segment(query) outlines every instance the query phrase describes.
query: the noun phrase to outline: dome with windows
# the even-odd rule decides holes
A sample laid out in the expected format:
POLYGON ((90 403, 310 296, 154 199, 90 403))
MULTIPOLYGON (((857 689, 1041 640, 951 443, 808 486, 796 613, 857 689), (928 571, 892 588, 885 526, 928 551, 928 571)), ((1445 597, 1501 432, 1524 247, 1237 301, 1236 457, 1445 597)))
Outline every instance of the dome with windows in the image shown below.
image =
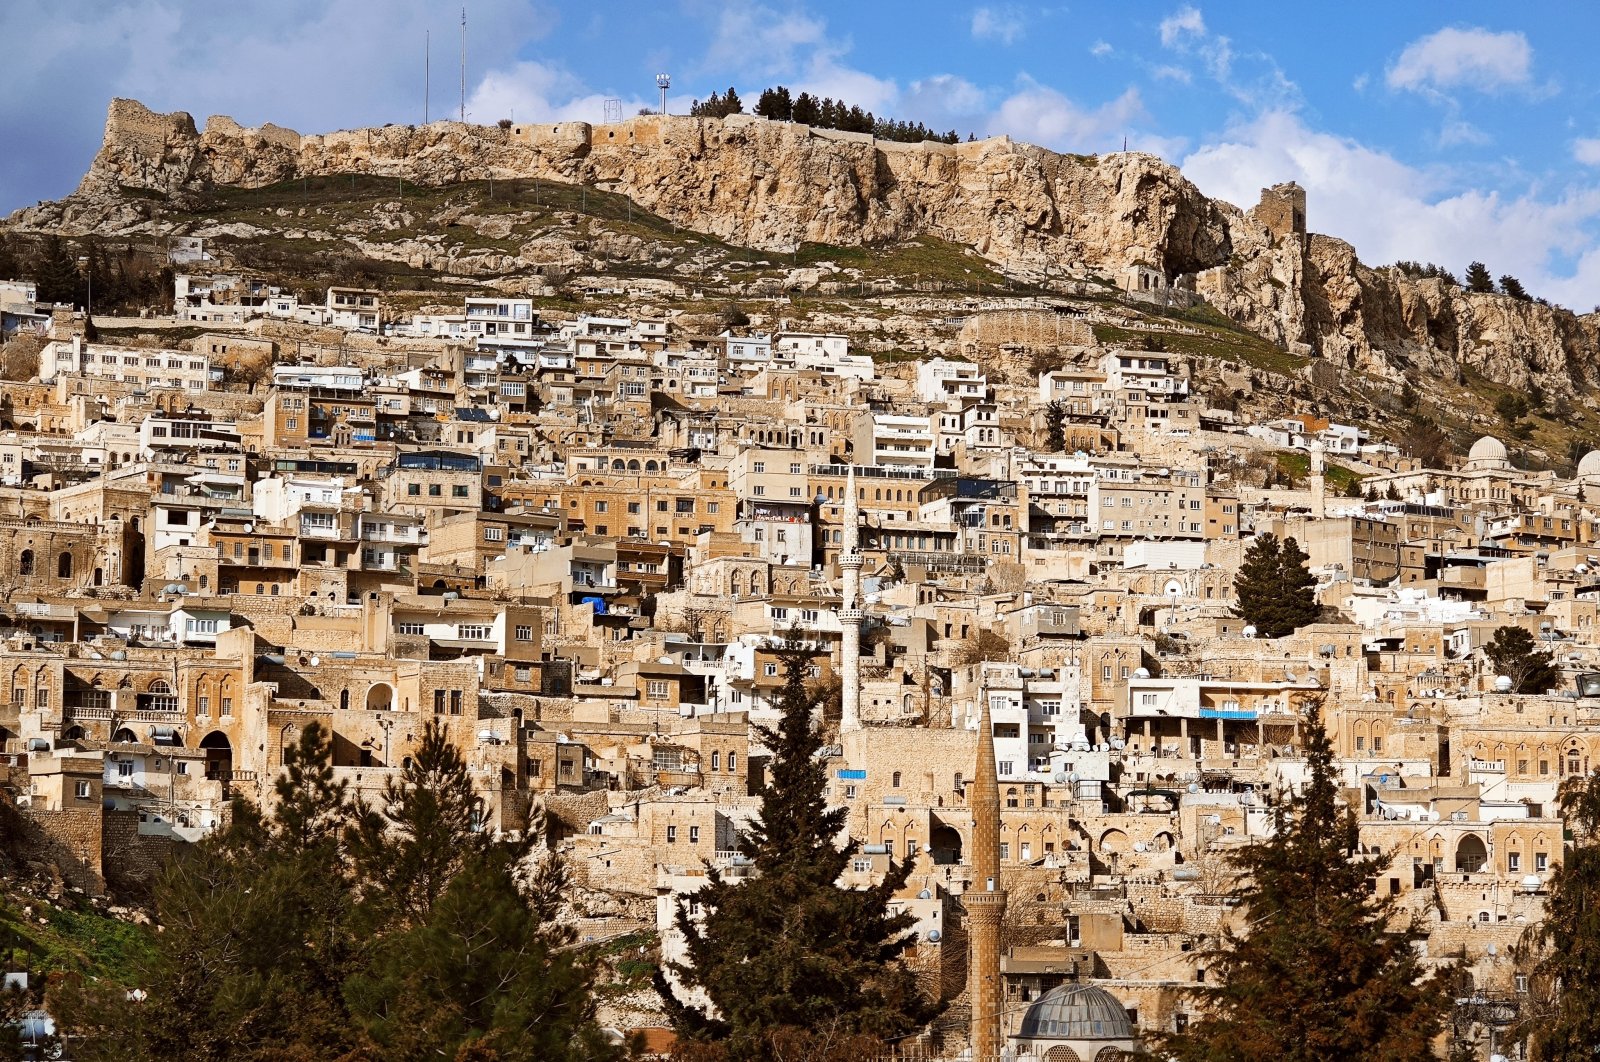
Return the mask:
POLYGON ((1491 436, 1483 436, 1473 444, 1468 455, 1467 466, 1468 470, 1483 469, 1506 469, 1511 467, 1507 447, 1499 440, 1491 436))
POLYGON ((1576 473, 1578 479, 1600 479, 1600 450, 1592 450, 1583 456, 1578 463, 1576 473))
POLYGON ((1065 984, 1048 991, 1029 1007, 1016 1034, 1016 1039, 1063 1041, 1132 1041, 1136 1034, 1126 1008, 1109 992, 1093 985, 1065 984))

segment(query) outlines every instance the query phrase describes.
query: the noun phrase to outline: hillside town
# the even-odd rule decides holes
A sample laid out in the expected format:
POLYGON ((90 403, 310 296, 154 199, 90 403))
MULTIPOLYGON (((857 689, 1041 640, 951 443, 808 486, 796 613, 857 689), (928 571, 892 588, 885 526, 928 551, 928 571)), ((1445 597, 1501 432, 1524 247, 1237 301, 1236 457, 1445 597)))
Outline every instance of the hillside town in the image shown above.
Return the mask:
MULTIPOLYGON (((270 807, 287 752, 312 723, 331 735, 333 774, 375 801, 437 723, 467 759, 485 831, 522 831, 535 807, 573 875, 570 915, 584 941, 646 934, 666 961, 684 957, 677 901, 746 868, 738 849, 766 782, 788 644, 809 644, 829 791, 859 849, 847 874, 861 884, 910 864, 892 905, 915 920, 907 961, 942 1012, 926 1057, 1110 1059, 1188 1024, 1211 941, 1230 924, 1228 857, 1272 832, 1274 804, 1307 780, 1304 723, 1318 709, 1363 849, 1392 857, 1373 889, 1422 921, 1424 966, 1461 968, 1457 1019, 1486 1051, 1516 1020, 1529 983, 1512 953, 1537 922, 1565 840, 1557 787, 1600 762, 1600 451, 1581 458, 1573 476, 1519 470, 1496 437, 1434 467, 1360 428, 1308 412, 1260 422, 1207 400, 1191 358, 1095 341, 1071 308, 1038 299, 974 303, 950 349, 892 362, 776 315, 711 331, 682 312, 560 311, 487 291, 423 313, 391 310, 382 291, 334 287, 307 301, 259 276, 210 271, 199 241, 175 241, 171 345, 152 324, 139 341, 111 339, 77 308, 39 304, 29 280, 0 280, 4 332, 38 336, 35 379, 6 385, 0 416, 0 665, 12 692, 0 701, 0 785, 57 852, 62 876, 89 894, 152 878, 173 853, 225 825, 235 797, 270 807), (1278 631, 1248 621, 1235 590, 1252 548, 1295 540, 1314 581, 1316 613, 1278 631), (1523 671, 1490 651, 1521 639, 1523 671), (1048 331, 1051 357, 1025 357, 1048 331)), ((604 1017, 626 1034, 669 1024, 647 1000, 620 999, 604 1017)), ((1304 234, 1303 201, 1274 223, 1304 234)))

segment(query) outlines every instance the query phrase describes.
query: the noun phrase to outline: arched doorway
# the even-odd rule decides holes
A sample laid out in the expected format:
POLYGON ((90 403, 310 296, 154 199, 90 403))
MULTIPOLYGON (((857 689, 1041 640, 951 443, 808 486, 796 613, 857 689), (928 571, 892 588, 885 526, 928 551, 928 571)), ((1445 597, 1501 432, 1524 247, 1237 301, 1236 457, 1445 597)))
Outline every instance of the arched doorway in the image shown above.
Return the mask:
POLYGON ((232 759, 231 744, 227 736, 220 731, 212 731, 201 740, 200 746, 206 753, 205 778, 212 780, 230 780, 232 772, 232 759))
POLYGON ((954 827, 940 824, 933 827, 929 842, 931 858, 936 865, 955 865, 961 862, 963 844, 961 835, 954 827))
POLYGON ((70 551, 64 551, 59 554, 58 561, 58 578, 66 579, 72 577, 73 567, 73 559, 70 551))
POLYGON ((375 683, 369 690, 366 699, 366 708, 370 711, 393 711, 393 689, 386 683, 375 683))
POLYGON ((1475 873, 1484 869, 1488 858, 1486 846, 1483 840, 1476 834, 1466 834, 1458 844, 1455 857, 1455 868, 1458 873, 1475 873))
POLYGON ((1109 829, 1100 837, 1099 848, 1102 853, 1119 855, 1126 854, 1129 850, 1129 840, 1127 834, 1119 829, 1109 829))

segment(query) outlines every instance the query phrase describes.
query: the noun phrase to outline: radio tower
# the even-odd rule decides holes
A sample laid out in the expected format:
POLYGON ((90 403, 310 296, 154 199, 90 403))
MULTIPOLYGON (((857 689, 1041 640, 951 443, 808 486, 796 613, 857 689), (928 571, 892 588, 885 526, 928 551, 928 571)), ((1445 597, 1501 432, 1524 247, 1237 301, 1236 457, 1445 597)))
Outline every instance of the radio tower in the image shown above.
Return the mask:
POLYGON ((460 122, 465 123, 465 91, 466 69, 466 36, 467 20, 466 7, 463 5, 461 17, 461 50, 460 73, 460 122))
POLYGON ((659 114, 665 116, 667 112, 667 95, 670 84, 670 75, 665 72, 656 74, 656 83, 660 91, 661 103, 659 114))

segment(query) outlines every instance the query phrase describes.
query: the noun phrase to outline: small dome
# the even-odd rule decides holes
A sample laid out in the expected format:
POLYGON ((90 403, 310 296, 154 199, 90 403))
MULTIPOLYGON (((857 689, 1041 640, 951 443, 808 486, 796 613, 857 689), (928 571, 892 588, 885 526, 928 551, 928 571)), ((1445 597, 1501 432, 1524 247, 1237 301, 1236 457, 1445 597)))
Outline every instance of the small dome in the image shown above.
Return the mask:
POLYGON ((1578 462, 1576 474, 1578 478, 1600 478, 1600 450, 1594 450, 1589 452, 1578 462))
POLYGON ((1510 463, 1507 449, 1501 441, 1491 436, 1484 436, 1474 443, 1468 454, 1468 468, 1490 468, 1507 467, 1510 463))
POLYGON ((1018 1039, 1131 1040, 1136 1036, 1133 1025, 1125 1008, 1110 992, 1092 985, 1064 984, 1048 992, 1030 1006, 1023 1019, 1017 1035, 1018 1039))

